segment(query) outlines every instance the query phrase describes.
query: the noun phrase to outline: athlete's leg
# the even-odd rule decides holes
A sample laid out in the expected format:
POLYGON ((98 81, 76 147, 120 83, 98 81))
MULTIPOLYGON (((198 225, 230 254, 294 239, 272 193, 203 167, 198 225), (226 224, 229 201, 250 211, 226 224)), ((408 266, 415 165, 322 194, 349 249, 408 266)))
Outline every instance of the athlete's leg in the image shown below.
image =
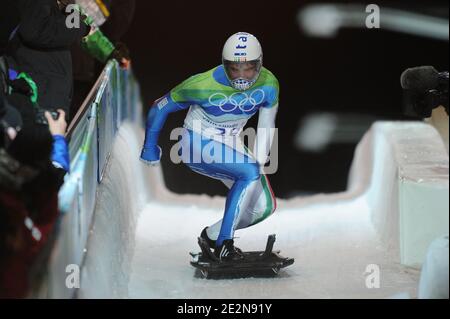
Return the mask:
POLYGON ((231 160, 226 155, 233 154, 232 158, 236 159, 236 151, 225 145, 209 139, 203 138, 189 130, 182 140, 182 161, 194 171, 207 176, 221 180, 232 180, 233 183, 227 196, 224 215, 217 238, 216 246, 220 246, 225 239, 232 239, 238 224, 241 213, 246 210, 252 199, 253 190, 257 187, 260 181, 259 167, 251 158, 246 155, 240 154, 243 158, 243 163, 231 160))
MULTIPOLYGON (((266 219, 273 214, 276 209, 276 199, 266 175, 261 175, 258 182, 252 190, 252 193, 248 195, 250 199, 249 203, 246 209, 242 211, 238 219, 236 230, 246 228, 254 225, 266 219)), ((222 220, 220 220, 207 228, 206 231, 208 236, 211 240, 215 240, 218 238, 222 223, 222 220)), ((228 188, 232 188, 234 181, 230 180, 223 180, 223 182, 228 188)))

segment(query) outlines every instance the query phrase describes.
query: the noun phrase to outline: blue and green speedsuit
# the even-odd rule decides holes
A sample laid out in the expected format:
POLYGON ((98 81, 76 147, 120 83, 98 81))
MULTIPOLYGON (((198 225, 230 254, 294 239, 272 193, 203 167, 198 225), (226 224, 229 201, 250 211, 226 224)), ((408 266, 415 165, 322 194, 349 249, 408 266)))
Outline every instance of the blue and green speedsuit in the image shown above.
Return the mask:
POLYGON ((279 84, 274 75, 264 67, 257 81, 249 90, 239 91, 230 86, 222 65, 209 71, 191 77, 176 87, 163 97, 156 101, 148 113, 145 141, 141 156, 142 161, 153 163, 160 161, 161 152, 157 141, 168 114, 190 108, 184 123, 186 130, 181 141, 183 162, 194 171, 222 181, 229 187, 223 219, 208 228, 208 236, 212 239, 217 240, 216 245, 220 246, 224 240, 233 238, 235 230, 245 228, 260 222, 272 214, 276 207, 276 202, 267 177, 260 173, 260 166, 265 164, 271 144, 270 134, 259 134, 259 129, 274 129, 276 115, 278 108, 279 84), (252 154, 242 146, 239 136, 247 120, 259 112, 257 144, 267 146, 259 148, 252 154), (225 158, 226 154, 233 154, 232 158, 225 158), (204 150, 214 149, 216 154, 204 150))

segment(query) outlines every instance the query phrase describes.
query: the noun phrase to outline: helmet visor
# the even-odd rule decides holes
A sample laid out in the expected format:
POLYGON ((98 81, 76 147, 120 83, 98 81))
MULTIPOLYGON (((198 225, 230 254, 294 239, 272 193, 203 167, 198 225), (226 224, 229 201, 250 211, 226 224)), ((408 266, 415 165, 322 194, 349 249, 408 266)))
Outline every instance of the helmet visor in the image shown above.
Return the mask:
POLYGON ((223 62, 226 75, 232 85, 236 88, 242 90, 247 89, 255 83, 259 77, 261 71, 262 63, 261 59, 245 62, 237 62, 225 60, 223 62), (238 87, 235 86, 236 83, 238 87))

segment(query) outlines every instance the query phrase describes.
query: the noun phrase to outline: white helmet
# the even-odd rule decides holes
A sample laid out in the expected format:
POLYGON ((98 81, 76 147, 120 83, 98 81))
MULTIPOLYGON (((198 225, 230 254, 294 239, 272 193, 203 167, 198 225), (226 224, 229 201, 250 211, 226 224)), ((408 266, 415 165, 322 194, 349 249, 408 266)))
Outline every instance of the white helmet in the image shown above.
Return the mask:
POLYGON ((246 32, 240 32, 231 36, 226 42, 223 49, 222 60, 227 77, 232 87, 238 90, 246 90, 253 86, 258 79, 261 71, 263 54, 261 46, 256 37, 246 32), (253 69, 245 73, 250 76, 243 75, 242 70, 249 69, 249 68, 253 69))

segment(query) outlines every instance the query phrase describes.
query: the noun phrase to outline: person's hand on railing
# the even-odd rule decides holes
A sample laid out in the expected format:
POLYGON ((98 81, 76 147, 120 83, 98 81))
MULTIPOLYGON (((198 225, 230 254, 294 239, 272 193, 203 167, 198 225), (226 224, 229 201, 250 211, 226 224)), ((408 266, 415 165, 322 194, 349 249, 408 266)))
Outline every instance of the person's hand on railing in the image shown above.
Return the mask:
POLYGON ((45 112, 45 116, 48 122, 50 131, 53 136, 58 135, 64 136, 66 132, 67 127, 67 123, 65 119, 65 113, 62 109, 58 109, 59 117, 55 120, 49 112, 45 112))
POLYGON ((153 166, 157 166, 160 162, 162 151, 161 147, 157 145, 152 145, 154 146, 148 146, 143 148, 140 157, 141 161, 148 165, 153 166))
POLYGON ((131 65, 131 61, 127 59, 123 58, 122 58, 119 64, 121 68, 127 70, 129 69, 131 65))
POLYGON ((116 44, 114 52, 112 54, 112 58, 113 58, 118 61, 119 64, 122 69, 129 69, 131 64, 131 59, 129 50, 127 46, 123 43, 118 43, 116 44))

